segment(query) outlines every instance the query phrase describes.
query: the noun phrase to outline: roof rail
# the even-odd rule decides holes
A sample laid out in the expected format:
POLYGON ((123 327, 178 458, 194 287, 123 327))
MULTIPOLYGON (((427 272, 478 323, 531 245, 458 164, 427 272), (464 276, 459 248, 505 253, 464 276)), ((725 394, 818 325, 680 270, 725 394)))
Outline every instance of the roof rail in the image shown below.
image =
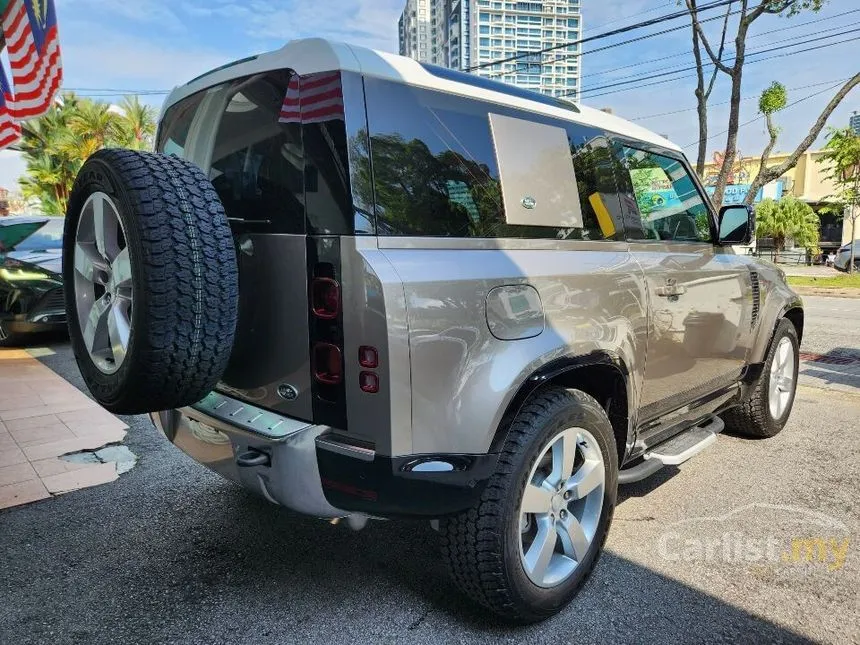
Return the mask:
POLYGON ((434 76, 505 94, 538 102, 547 105, 580 113, 579 109, 574 103, 537 92, 472 74, 428 63, 420 63, 421 66, 434 76))

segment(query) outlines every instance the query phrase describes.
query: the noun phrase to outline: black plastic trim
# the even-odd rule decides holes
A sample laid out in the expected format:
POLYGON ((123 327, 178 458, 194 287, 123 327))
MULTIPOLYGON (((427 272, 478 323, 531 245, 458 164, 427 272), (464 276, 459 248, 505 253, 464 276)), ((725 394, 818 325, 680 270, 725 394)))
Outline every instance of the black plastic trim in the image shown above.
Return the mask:
MULTIPOLYGON (((619 355, 609 350, 600 350, 585 355, 564 357, 552 361, 538 368, 519 388, 507 407, 492 443, 490 451, 497 452, 501 450, 507 435, 507 428, 511 420, 515 417, 530 395, 543 385, 562 375, 581 368, 600 365, 613 367, 619 371, 624 381, 629 397, 629 371, 626 365, 619 355)), ((629 401, 624 401, 625 407, 629 407, 629 401)))
POLYGON ((317 439, 316 451, 321 481, 326 500, 336 508, 381 517, 436 518, 461 512, 476 505, 489 479, 495 471, 498 458, 497 454, 468 455, 456 454, 413 455, 395 458, 377 455, 370 461, 327 449, 325 434, 317 439), (411 471, 409 467, 425 461, 443 462, 453 465, 453 470, 439 472, 411 471))

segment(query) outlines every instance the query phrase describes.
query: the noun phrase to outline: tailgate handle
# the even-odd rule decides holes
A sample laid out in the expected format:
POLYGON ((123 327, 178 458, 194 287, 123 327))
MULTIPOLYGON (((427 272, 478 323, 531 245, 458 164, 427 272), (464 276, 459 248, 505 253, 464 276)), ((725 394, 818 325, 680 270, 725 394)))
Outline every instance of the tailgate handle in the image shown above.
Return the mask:
POLYGON ((262 451, 250 448, 248 450, 236 456, 236 461, 238 467, 248 467, 271 466, 270 455, 262 451))

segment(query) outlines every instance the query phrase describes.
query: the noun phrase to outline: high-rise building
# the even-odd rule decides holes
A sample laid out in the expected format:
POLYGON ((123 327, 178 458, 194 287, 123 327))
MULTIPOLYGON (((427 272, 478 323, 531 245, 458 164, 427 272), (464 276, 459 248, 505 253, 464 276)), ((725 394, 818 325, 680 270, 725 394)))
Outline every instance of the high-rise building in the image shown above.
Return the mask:
POLYGON ((849 126, 853 131, 856 135, 860 136, 860 112, 854 111, 852 115, 849 119, 849 126))
POLYGON ((565 45, 581 39, 582 21, 580 0, 408 0, 400 21, 400 53, 421 61, 463 70, 482 65, 488 66, 471 70, 476 74, 547 94, 572 100, 578 100, 581 74, 579 45, 565 45), (428 47, 421 49, 421 28, 428 24, 428 47), (516 60, 503 63, 489 63, 518 55, 516 60), (541 51, 550 47, 557 47, 549 52, 541 51))
POLYGON ((399 20, 399 32, 400 54, 420 60, 430 60, 431 10, 431 3, 435 0, 408 0, 399 20))

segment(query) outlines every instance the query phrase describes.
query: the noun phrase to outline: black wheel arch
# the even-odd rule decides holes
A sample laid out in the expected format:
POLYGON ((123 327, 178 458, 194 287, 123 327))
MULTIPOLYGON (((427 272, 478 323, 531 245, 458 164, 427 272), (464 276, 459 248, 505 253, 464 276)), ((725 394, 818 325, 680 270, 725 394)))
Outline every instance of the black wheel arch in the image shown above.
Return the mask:
POLYGON ((511 423, 525 403, 536 393, 548 387, 557 386, 580 390, 595 398, 604 408, 612 424, 618 449, 619 465, 623 463, 624 459, 633 443, 633 432, 631 422, 633 406, 630 398, 633 391, 630 381, 630 370, 619 354, 610 350, 599 350, 587 354, 562 357, 551 361, 538 368, 522 382, 507 406, 492 441, 489 452, 498 453, 505 443, 511 423))

